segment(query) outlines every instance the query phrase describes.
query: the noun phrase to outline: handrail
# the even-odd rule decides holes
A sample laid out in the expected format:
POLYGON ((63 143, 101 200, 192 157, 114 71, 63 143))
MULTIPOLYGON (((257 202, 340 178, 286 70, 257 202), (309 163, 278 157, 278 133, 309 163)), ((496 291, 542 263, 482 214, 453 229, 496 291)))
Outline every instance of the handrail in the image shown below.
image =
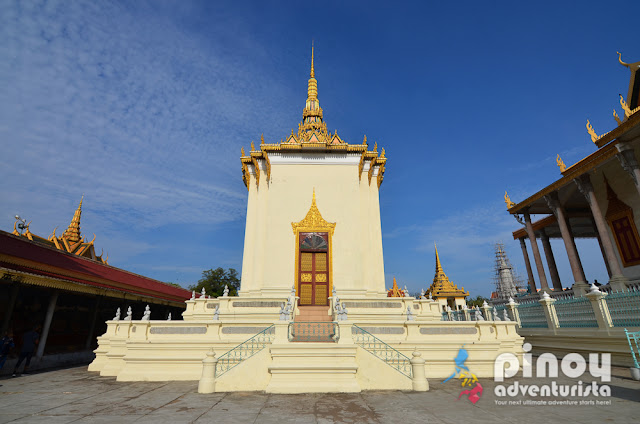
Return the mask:
POLYGON ((243 361, 253 356, 270 344, 275 336, 275 326, 271 325, 258 333, 225 353, 219 357, 216 367, 216 376, 217 378, 236 366, 243 361))
POLYGON ((409 358, 362 328, 354 324, 352 332, 354 340, 354 343, 358 345, 386 363, 399 372, 409 378, 412 378, 412 367, 409 358))
POLYGON ((340 336, 339 327, 337 322, 329 321, 299 321, 289 322, 288 331, 288 340, 291 342, 338 342, 340 336))

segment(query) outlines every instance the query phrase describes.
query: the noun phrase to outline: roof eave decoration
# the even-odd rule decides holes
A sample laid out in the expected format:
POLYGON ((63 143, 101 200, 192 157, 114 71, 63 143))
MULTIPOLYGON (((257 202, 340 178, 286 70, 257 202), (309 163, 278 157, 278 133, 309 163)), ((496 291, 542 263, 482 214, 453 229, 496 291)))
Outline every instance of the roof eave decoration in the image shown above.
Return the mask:
POLYGON ((294 235, 295 233, 305 231, 317 231, 322 232, 326 231, 333 235, 336 223, 330 223, 323 218, 317 206, 316 202, 315 189, 313 190, 312 203, 304 219, 297 223, 291 223, 294 235))

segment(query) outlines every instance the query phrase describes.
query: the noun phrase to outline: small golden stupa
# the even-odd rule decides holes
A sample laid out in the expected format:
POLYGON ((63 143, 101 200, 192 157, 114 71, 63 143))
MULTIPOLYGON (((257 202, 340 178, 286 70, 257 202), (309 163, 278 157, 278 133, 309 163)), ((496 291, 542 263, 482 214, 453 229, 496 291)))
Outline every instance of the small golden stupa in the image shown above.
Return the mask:
POLYGON ((451 282, 445 273, 441 265, 437 248, 434 242, 436 261, 436 267, 433 282, 427 291, 427 294, 430 294, 434 300, 438 300, 443 306, 449 306, 453 309, 459 309, 465 302, 465 298, 470 294, 465 291, 463 286, 462 289, 458 289, 456 285, 451 282))

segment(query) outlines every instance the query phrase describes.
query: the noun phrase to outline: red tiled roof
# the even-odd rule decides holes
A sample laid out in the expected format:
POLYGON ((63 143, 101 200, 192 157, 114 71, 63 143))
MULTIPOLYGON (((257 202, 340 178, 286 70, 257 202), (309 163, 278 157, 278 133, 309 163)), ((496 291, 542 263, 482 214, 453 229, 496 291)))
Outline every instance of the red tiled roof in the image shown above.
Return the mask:
POLYGON ((181 302, 191 297, 191 292, 162 282, 88 259, 26 240, 0 230, 0 254, 15 258, 22 259, 20 266, 10 261, 0 260, 1 266, 44 276, 50 276, 97 287, 106 288, 173 301, 181 302))

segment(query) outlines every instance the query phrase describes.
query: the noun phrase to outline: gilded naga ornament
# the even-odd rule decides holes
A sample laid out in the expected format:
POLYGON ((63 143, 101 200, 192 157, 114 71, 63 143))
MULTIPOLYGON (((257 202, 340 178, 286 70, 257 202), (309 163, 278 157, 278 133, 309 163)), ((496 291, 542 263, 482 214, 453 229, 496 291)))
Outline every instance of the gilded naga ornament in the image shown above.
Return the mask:
POLYGON ((516 205, 515 204, 510 198, 507 193, 507 191, 505 191, 504 199, 508 209, 509 209, 516 205))
POLYGON ((556 162, 560 170, 562 174, 566 169, 566 165, 565 164, 560 157, 558 153, 556 160, 556 162))
POLYGON ((586 127, 591 137, 592 142, 594 142, 595 143, 598 139, 599 138, 595 132, 589 120, 587 120, 586 127))
POLYGON ((613 112, 613 116, 616 121, 618 125, 621 125, 622 121, 621 120, 617 114, 617 113, 614 108, 613 112))
POLYGON ((630 108, 624 99, 622 95, 618 95, 620 96, 620 104, 624 111, 627 118, 630 116, 631 116, 632 112, 630 108))

